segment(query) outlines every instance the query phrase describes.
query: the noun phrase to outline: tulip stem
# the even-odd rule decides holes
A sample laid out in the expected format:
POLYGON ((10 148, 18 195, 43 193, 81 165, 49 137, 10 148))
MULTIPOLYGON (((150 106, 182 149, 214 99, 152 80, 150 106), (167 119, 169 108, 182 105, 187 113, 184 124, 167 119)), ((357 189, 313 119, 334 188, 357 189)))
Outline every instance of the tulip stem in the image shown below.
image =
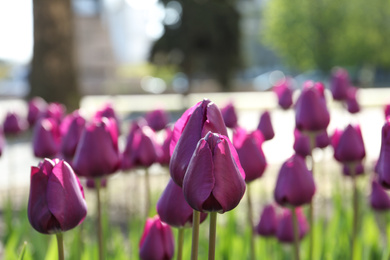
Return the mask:
POLYGON ((151 203, 151 196, 149 175, 149 171, 148 168, 145 168, 145 189, 146 195, 145 212, 145 217, 147 218, 149 216, 149 212, 151 203))
POLYGON ((209 237, 209 250, 208 259, 210 260, 214 260, 215 258, 216 239, 216 232, 217 216, 217 212, 211 212, 210 214, 210 218, 209 237))
POLYGON ((198 256, 198 252, 199 236, 199 232, 200 216, 200 212, 196 210, 193 210, 193 217, 192 236, 192 241, 191 256, 191 260, 197 260, 198 256))
POLYGON ((300 259, 299 250, 299 229, 297 216, 296 212, 296 208, 294 207, 292 207, 291 210, 292 214, 293 226, 294 244, 294 250, 295 260, 299 260, 300 259))
POLYGON ((255 248, 254 237, 253 226, 254 228, 253 219, 253 214, 251 197, 250 192, 250 186, 248 183, 247 188, 247 193, 248 211, 248 217, 250 228, 250 260, 255 260, 255 248))
POLYGON ((352 179, 353 189, 353 224, 352 231, 351 250, 351 259, 353 260, 354 258, 354 251, 357 233, 358 219, 358 193, 356 176, 355 171, 355 165, 353 164, 349 165, 349 166, 352 179))
POLYGON ((175 259, 179 260, 182 260, 183 245, 184 241, 184 229, 185 228, 181 227, 179 228, 178 229, 178 245, 177 258, 175 259))
POLYGON ((103 235, 102 218, 101 199, 101 185, 100 178, 95 178, 95 182, 97 201, 97 216, 98 240, 99 260, 103 260, 104 258, 104 248, 103 235))
POLYGON ((64 257, 64 251, 63 234, 61 233, 57 233, 56 236, 57 240, 58 252, 58 259, 60 260, 62 260, 66 259, 64 257))

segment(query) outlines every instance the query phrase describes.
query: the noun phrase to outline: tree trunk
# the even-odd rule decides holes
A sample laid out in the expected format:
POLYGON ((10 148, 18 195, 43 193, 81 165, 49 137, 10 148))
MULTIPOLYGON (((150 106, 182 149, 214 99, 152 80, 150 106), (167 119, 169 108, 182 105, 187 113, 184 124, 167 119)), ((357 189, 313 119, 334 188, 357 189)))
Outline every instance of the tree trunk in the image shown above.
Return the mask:
POLYGON ((33 0, 34 32, 34 42, 33 55, 29 80, 31 88, 30 96, 40 96, 49 102, 60 102, 66 105, 69 111, 74 109, 79 106, 80 95, 78 89, 76 70, 74 39, 74 30, 72 9, 70 0, 33 0))

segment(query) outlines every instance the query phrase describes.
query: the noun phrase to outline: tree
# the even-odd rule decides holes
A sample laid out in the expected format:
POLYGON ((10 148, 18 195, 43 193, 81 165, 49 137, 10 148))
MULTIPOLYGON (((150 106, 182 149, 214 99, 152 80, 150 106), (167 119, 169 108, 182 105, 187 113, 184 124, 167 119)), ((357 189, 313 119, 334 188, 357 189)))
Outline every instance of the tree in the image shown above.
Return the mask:
POLYGON ((33 56, 31 64, 31 70, 29 78, 31 89, 30 96, 40 96, 46 100, 54 103, 54 101, 63 103, 71 109, 78 108, 80 96, 78 90, 74 49, 73 19, 72 15, 71 0, 33 0, 34 31, 34 41, 33 56))

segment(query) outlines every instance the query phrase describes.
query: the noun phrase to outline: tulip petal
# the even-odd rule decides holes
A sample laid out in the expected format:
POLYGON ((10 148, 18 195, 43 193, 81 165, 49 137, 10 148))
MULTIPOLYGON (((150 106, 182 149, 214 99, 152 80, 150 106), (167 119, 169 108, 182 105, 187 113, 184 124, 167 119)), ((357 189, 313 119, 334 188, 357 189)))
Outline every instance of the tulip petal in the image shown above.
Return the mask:
POLYGON ((159 260, 164 259, 165 252, 161 234, 160 235, 159 229, 157 225, 161 225, 161 223, 159 219, 156 220, 158 221, 155 220, 151 223, 147 224, 147 233, 145 228, 145 230, 141 240, 142 240, 141 244, 140 245, 140 258, 143 260, 159 260))
POLYGON ((213 172, 213 168, 212 153, 210 149, 209 144, 203 138, 199 143, 189 164, 186 174, 185 174, 182 187, 186 200, 191 207, 201 212, 203 203, 207 200, 211 193, 215 185, 215 181, 213 172))
POLYGON ((208 102, 207 105, 205 115, 207 116, 207 120, 205 122, 202 130, 201 137, 203 137, 210 131, 214 133, 217 133, 226 136, 228 136, 226 127, 221 113, 218 107, 212 102, 208 102))
POLYGON ((47 193, 46 195, 48 208, 60 223, 62 232, 68 230, 76 226, 85 218, 87 211, 87 207, 81 191, 76 177, 73 171, 67 163, 63 161, 61 161, 53 167, 52 173, 49 177, 47 187, 47 193))

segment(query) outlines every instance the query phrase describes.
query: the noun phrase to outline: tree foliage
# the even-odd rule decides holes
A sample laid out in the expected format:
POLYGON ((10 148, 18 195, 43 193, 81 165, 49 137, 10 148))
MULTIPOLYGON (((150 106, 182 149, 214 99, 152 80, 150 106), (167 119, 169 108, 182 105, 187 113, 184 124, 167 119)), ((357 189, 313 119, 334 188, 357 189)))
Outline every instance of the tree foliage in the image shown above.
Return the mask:
POLYGON ((292 67, 300 69, 320 69, 326 72, 335 65, 348 66, 359 66, 367 64, 390 68, 390 24, 390 0, 374 0, 370 1, 360 0, 273 0, 268 2, 264 12, 264 27, 263 36, 264 42, 272 48, 292 67))

